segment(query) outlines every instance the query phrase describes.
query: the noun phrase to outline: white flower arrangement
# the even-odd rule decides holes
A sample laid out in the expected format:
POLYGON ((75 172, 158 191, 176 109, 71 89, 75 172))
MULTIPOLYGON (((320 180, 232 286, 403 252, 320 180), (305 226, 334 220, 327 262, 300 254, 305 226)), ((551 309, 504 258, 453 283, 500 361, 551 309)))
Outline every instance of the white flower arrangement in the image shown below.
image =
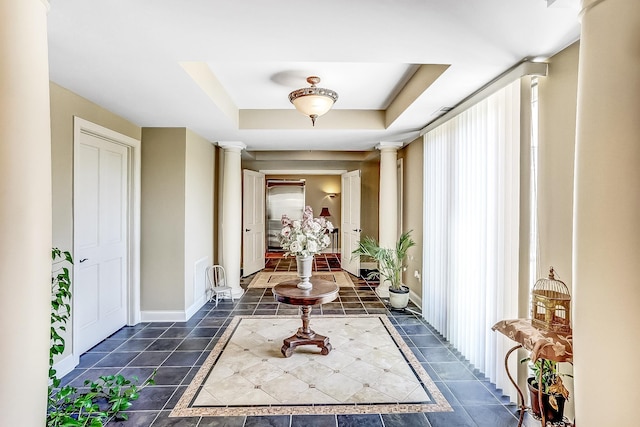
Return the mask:
POLYGON ((285 256, 292 255, 305 257, 314 255, 329 246, 331 242, 329 235, 334 229, 333 225, 323 217, 313 218, 312 208, 308 206, 304 210, 302 220, 292 220, 285 214, 281 218, 282 229, 279 237, 282 247, 285 251, 285 256))

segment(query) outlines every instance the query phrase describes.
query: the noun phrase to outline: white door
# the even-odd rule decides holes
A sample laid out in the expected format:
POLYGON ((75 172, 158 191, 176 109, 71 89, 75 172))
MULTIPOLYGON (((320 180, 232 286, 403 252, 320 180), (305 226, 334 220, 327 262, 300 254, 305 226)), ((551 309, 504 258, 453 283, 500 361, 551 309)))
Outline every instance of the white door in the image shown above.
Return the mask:
POLYGON ((356 170, 342 174, 342 221, 340 227, 342 245, 341 258, 342 268, 355 276, 360 276, 360 262, 359 257, 352 257, 352 252, 357 248, 361 233, 360 222, 361 190, 361 184, 360 171, 356 170))
POLYGON ((73 302, 75 345, 74 353, 81 354, 125 325, 127 320, 127 293, 128 261, 127 252, 128 230, 128 151, 127 147, 87 133, 81 133, 76 150, 74 185, 74 236, 75 274, 73 288, 73 302))
POLYGON ((247 276, 263 269, 265 264, 265 244, 266 240, 265 229, 265 175, 261 173, 249 170, 243 170, 243 276, 247 276))

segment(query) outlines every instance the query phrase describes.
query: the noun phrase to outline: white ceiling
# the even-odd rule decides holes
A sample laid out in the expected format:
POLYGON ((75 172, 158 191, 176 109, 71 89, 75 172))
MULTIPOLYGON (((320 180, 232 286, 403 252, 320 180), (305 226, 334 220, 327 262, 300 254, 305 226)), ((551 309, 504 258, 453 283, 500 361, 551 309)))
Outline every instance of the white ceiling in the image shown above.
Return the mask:
POLYGON ((410 142, 426 124, 435 119, 440 108, 454 105, 524 58, 547 58, 579 38, 577 0, 546 1, 542 0, 324 0, 312 3, 295 0, 63 0, 52 0, 49 16, 49 51, 51 80, 142 127, 188 127, 210 141, 243 141, 249 150, 369 150, 382 141, 410 142), (422 63, 451 65, 415 101, 402 108, 400 116, 388 126, 367 126, 354 118, 346 125, 337 126, 333 119, 350 110, 386 110, 422 63), (308 85, 304 79, 311 74, 322 77, 321 86, 336 90, 340 96, 333 110, 318 119, 316 128, 288 102, 288 92, 308 85), (186 72, 184 63, 204 65, 217 85, 213 95, 186 72), (246 110, 264 110, 258 125, 247 125, 243 118, 246 110))

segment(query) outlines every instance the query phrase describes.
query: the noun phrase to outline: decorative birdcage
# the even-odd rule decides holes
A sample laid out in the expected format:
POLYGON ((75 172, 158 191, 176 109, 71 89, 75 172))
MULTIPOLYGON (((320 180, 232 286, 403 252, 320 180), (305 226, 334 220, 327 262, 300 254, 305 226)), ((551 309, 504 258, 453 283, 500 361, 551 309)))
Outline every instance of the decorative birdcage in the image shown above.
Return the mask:
POLYGON ((532 325, 542 330, 564 333, 569 333, 571 330, 570 322, 571 298, 568 288, 565 283, 555 278, 554 270, 551 266, 548 278, 545 278, 537 280, 532 291, 532 300, 531 313, 532 325))

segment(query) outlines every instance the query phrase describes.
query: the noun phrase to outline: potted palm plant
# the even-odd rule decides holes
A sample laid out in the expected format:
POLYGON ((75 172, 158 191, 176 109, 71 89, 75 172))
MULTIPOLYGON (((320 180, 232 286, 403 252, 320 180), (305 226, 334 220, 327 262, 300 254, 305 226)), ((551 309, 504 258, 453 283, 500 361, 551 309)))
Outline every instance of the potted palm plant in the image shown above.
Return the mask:
POLYGON ((411 230, 402 234, 398 240, 395 248, 382 248, 377 241, 369 236, 358 242, 358 246, 351 254, 355 256, 366 256, 376 261, 378 265, 378 269, 370 272, 367 276, 367 279, 378 279, 389 282, 389 289, 390 297, 389 302, 392 308, 399 309, 404 309, 408 305, 409 295, 409 287, 402 285, 402 274, 405 269, 405 263, 408 249, 416 245, 410 236, 411 230))

